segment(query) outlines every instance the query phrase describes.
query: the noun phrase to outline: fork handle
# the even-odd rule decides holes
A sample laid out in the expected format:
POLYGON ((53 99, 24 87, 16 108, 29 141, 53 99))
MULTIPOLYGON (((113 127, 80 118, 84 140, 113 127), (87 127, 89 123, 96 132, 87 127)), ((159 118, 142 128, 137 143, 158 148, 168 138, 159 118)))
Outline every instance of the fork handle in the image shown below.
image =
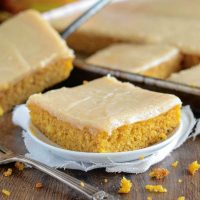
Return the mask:
POLYGON ((99 190, 96 188, 88 184, 84 183, 84 186, 81 186, 81 181, 71 176, 56 169, 50 167, 42 163, 26 157, 21 155, 17 155, 19 156, 12 157, 7 159, 0 163, 5 164, 11 162, 15 162, 17 161, 25 163, 32 166, 41 171, 47 174, 72 188, 80 192, 86 196, 87 196, 88 199, 97 200, 114 200, 114 197, 103 191, 99 190))

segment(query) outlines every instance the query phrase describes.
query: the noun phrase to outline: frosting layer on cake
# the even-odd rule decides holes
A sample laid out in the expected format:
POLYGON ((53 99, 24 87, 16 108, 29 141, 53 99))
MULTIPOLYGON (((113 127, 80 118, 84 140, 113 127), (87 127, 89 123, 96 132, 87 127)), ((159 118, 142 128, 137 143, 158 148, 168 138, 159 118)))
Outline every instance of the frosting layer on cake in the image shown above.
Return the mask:
POLYGON ((179 98, 173 95, 148 91, 135 86, 129 83, 123 83, 111 77, 103 77, 95 80, 83 85, 71 88, 63 88, 51 91, 44 94, 36 94, 31 96, 26 104, 35 104, 47 111, 52 115, 56 117, 60 120, 68 122, 81 129, 85 127, 91 127, 91 132, 94 133, 97 131, 104 131, 111 134, 113 130, 123 125, 129 124, 150 119, 159 115, 169 110, 175 106, 182 104, 179 98))

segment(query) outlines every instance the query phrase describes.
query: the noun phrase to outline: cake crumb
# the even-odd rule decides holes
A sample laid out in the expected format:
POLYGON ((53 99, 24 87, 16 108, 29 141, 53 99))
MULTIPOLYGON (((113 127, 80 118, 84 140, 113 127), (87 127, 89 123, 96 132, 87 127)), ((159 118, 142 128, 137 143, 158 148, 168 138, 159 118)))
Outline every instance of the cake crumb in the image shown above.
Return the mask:
POLYGON ((83 80, 83 84, 86 84, 90 81, 85 80, 83 80))
POLYGON ((4 112, 3 108, 0 106, 0 117, 3 116, 4 112))
POLYGON ((152 170, 149 174, 150 177, 158 179, 162 179, 169 175, 169 171, 167 169, 163 168, 156 168, 152 170))
POLYGON ((7 177, 11 176, 13 171, 12 170, 11 168, 8 168, 7 171, 6 170, 3 174, 3 176, 7 177))
POLYGON ((176 161, 172 163, 171 166, 175 168, 178 166, 179 162, 180 161, 176 161))
POLYGON ((185 200, 185 197, 184 196, 180 196, 180 198, 179 196, 177 200, 185 200))
POLYGON ((124 177, 121 179, 120 186, 120 188, 118 192, 119 193, 129 193, 132 187, 132 182, 124 177))
POLYGON ((166 140, 167 139, 167 135, 163 133, 159 135, 159 136, 161 140, 166 140))
POLYGON ((147 197, 147 200, 152 200, 152 197, 147 197))
POLYGON ((37 182, 35 185, 35 188, 39 189, 43 188, 43 184, 41 182, 37 182))
POLYGON ((182 179, 178 179, 178 183, 182 183, 182 179))
POLYGON ((144 158, 144 155, 141 155, 139 158, 139 160, 144 160, 145 156, 144 158))
POLYGON ((108 181, 108 179, 105 178, 104 181, 106 184, 108 181))
POLYGON ((20 162, 16 162, 15 165, 15 166, 19 171, 23 171, 25 166, 24 165, 24 164, 20 162))
POLYGON ((191 175, 193 175, 199 170, 200 166, 200 163, 199 165, 198 161, 196 161, 192 162, 190 165, 189 163, 188 170, 191 175))
POLYGON ((6 196, 10 196, 11 192, 5 189, 2 189, 2 194, 4 194, 6 196))
POLYGON ((167 192, 167 189, 165 188, 161 185, 146 185, 145 188, 147 190, 150 192, 156 192, 163 193, 167 192))
POLYGON ((83 188, 85 186, 84 182, 81 181, 80 184, 83 188))

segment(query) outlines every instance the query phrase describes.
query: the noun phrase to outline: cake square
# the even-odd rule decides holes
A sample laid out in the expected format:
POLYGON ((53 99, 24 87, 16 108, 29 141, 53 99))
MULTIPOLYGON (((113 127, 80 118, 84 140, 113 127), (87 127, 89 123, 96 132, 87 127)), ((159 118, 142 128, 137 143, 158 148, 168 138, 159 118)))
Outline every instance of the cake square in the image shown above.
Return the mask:
POLYGON ((175 82, 184 84, 189 86, 196 87, 200 87, 200 65, 195 65, 197 66, 194 66, 190 68, 183 70, 179 71, 181 72, 174 73, 167 79, 174 82, 175 82))
POLYGON ((29 108, 32 123, 36 127, 51 140, 64 148, 75 151, 92 152, 115 152, 128 151, 143 148, 165 139, 180 125, 180 112, 181 102, 179 98, 173 95, 153 92, 136 87, 129 83, 123 83, 111 77, 103 77, 87 83, 83 85, 70 88, 64 88, 50 91, 44 94, 36 94, 31 96, 27 102, 28 110, 29 108))
MULTIPOLYGON (((199 22, 199 15, 197 11, 200 6, 199 1, 189 2, 183 1, 185 2, 178 4, 182 0, 171 1, 173 0, 167 1, 158 0, 150 1, 130 1, 119 1, 110 5, 89 20, 68 38, 68 45, 77 51, 84 53, 91 54, 114 43, 124 42, 133 43, 138 43, 142 44, 147 43, 165 43, 177 47, 184 56, 184 65, 191 66, 200 63, 200 42, 199 31, 200 27, 199 22), (177 4, 179 5, 177 9, 177 4)), ((50 20, 53 26, 62 31, 70 21, 69 18, 65 19, 64 17, 55 21, 50 20)))
POLYGON ((128 72, 137 73, 143 75, 164 79, 168 77, 172 73, 180 70, 181 66, 180 64, 181 60, 181 56, 178 49, 174 47, 166 45, 160 44, 138 45, 121 43, 119 44, 112 45, 102 50, 100 50, 86 59, 86 62, 96 65, 109 68, 128 72))
POLYGON ((67 78, 72 70, 73 52, 66 46, 65 41, 61 39, 58 33, 52 28, 48 22, 46 22, 38 12, 33 10, 27 10, 17 15, 0 25, 0 41, 1 45, 0 64, 0 109, 7 113, 15 105, 24 102, 31 94, 40 92, 49 87, 67 78))

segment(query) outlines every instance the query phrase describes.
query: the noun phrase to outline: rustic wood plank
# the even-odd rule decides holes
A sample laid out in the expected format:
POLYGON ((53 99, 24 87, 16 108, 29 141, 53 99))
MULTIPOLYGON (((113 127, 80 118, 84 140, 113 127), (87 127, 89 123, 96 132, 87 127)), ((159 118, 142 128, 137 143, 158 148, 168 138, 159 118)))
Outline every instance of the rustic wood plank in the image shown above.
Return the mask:
MULTIPOLYGON (((164 181, 157 181, 149 179, 148 172, 142 174, 136 175, 121 173, 123 174, 115 174, 106 173, 103 169, 99 170, 94 170, 87 173, 74 170, 65 170, 65 172, 73 176, 100 188, 112 194, 116 194, 119 186, 120 179, 125 176, 133 181, 133 189, 129 194, 121 195, 121 199, 128 200, 146 200, 147 196, 151 196, 154 200, 176 200, 180 195, 184 195, 187 200, 196 200, 200 199, 200 171, 194 176, 189 175, 186 169, 189 163, 195 160, 200 160, 200 138, 198 138, 194 141, 190 140, 177 150, 175 151, 161 163, 157 164, 157 166, 166 168, 170 170, 170 174, 164 181), (164 194, 155 194, 146 192, 144 188, 145 184, 163 184, 168 190, 168 192, 164 194), (179 160, 179 166, 175 169, 171 167, 171 163, 176 160, 179 160), (104 178, 108 178, 108 183, 104 183, 104 178), (182 179, 183 183, 178 183, 178 179, 182 179)), ((61 183, 60 183, 47 175, 34 169, 25 169, 22 173, 14 169, 14 174, 10 177, 3 177, 2 173, 9 167, 13 167, 13 164, 0 166, 0 189, 5 188, 11 191, 11 196, 5 198, 5 199, 18 200, 42 200, 46 199, 51 200, 84 200, 85 197, 61 183), (44 184, 44 188, 40 189, 33 188, 36 182, 41 182, 44 184)), ((7 114, 0 119, 0 133, 1 143, 16 152, 20 153, 24 153, 25 149, 21 135, 21 129, 13 125, 11 121, 11 114, 7 114)), ((4 199, 3 196, 0 193, 0 199, 4 199)))

